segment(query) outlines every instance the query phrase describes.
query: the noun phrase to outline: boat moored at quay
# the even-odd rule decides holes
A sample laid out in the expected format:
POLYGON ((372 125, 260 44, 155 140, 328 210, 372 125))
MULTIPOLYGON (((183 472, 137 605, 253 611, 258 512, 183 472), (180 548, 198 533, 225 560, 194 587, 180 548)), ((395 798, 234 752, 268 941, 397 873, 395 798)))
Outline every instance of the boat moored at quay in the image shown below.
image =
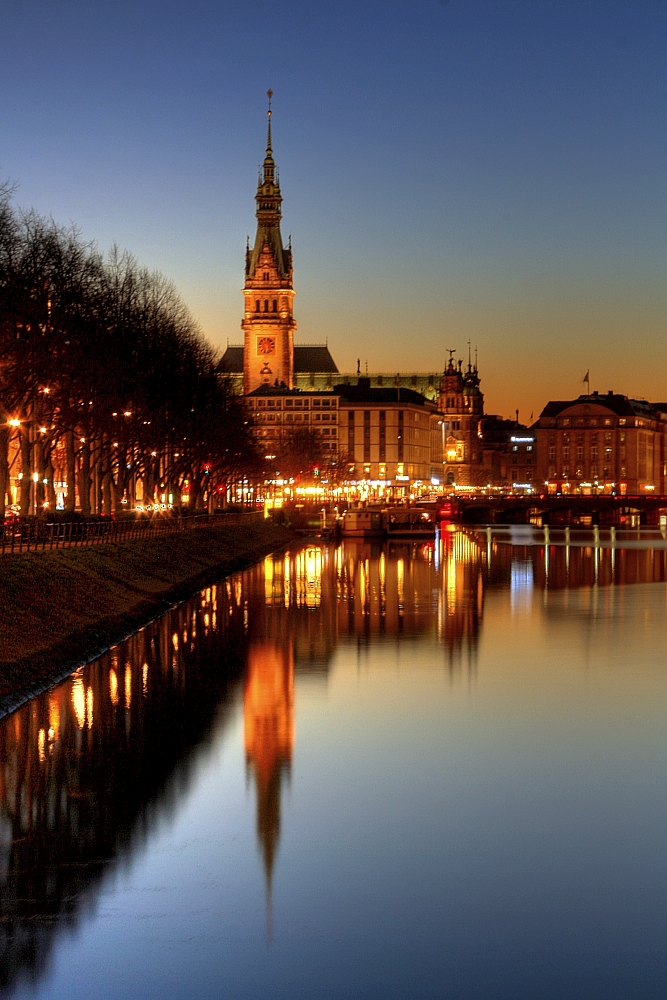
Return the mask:
POLYGON ((350 509, 343 514, 340 524, 340 532, 343 537, 383 538, 387 537, 416 538, 427 538, 434 537, 437 524, 437 511, 421 507, 397 507, 384 508, 366 508, 350 509))

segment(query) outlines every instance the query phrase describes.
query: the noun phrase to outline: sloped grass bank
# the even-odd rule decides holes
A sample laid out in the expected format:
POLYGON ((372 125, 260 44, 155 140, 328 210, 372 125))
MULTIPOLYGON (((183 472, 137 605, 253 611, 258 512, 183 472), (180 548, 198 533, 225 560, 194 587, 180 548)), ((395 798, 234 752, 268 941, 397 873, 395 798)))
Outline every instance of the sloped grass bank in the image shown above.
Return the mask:
POLYGON ((0 715, 5 713, 69 673, 81 663, 91 659, 210 582, 245 567, 291 540, 290 531, 267 520, 246 525, 206 527, 157 538, 0 558, 0 715))

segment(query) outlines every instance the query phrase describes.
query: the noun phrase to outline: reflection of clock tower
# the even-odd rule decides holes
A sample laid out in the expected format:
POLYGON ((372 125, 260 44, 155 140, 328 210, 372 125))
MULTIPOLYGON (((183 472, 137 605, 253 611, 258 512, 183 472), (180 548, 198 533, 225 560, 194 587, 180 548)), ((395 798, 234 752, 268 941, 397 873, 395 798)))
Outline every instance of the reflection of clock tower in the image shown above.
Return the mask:
POLYGON ((257 210, 257 233, 252 251, 247 246, 244 290, 245 310, 241 326, 244 332, 244 392, 248 393, 265 384, 285 383, 289 388, 293 388, 293 337, 296 325, 293 315, 293 300, 294 296, 291 248, 283 248, 280 227, 282 199, 272 152, 271 135, 271 93, 269 89, 268 131, 267 148, 256 194, 257 210))

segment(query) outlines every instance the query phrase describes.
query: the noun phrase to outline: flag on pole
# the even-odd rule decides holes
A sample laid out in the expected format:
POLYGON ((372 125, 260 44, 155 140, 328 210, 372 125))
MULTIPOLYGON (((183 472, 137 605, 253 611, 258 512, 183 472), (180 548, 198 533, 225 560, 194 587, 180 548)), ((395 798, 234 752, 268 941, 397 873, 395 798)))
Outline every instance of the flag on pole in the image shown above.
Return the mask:
POLYGON ((585 383, 589 383, 589 370, 587 370, 586 374, 583 379, 582 381, 585 383))

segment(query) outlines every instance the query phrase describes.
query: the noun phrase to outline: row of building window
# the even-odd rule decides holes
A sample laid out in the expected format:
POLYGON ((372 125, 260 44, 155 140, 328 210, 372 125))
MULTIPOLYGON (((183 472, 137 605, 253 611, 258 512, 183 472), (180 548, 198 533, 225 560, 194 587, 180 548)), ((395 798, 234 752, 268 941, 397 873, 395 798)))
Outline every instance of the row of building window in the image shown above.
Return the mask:
MULTIPOLYGON (((561 418, 556 422, 556 426, 561 427, 568 427, 573 426, 582 427, 586 426, 593 427, 604 426, 608 427, 613 426, 614 422, 612 418, 591 418, 587 419, 581 418, 561 418)), ((618 427, 642 427, 650 425, 651 421, 643 418, 630 419, 624 418, 618 418, 618 427)))
MULTIPOLYGON (((600 470, 596 467, 591 468, 590 473, 586 473, 584 468, 580 466, 574 470, 573 478, 578 479, 583 479, 585 475, 590 475, 590 479, 598 479, 600 470)), ((613 472, 609 467, 605 467, 601 470, 603 479, 608 479, 613 472)), ((561 478, 566 480, 570 478, 570 468, 566 465, 562 470, 561 478)), ((549 468, 549 479, 553 479, 557 478, 557 471, 554 465, 549 468)), ((627 468, 621 465, 620 472, 620 477, 624 479, 627 475, 627 468)))
MULTIPOLYGON (((562 418, 557 421, 557 426, 562 427, 575 426, 589 426, 594 427, 603 425, 608 426, 612 426, 612 418, 606 418, 602 419, 594 418, 587 419, 581 418, 562 418)), ((625 417, 618 420, 619 426, 625 426, 627 422, 625 417)), ((643 421, 637 420, 637 426, 643 426, 643 421)))
MULTIPOLYGON (((289 413, 284 416, 284 422, 289 423, 298 423, 302 422, 306 423, 310 423, 309 414, 289 413)), ((337 422, 337 414, 312 414, 312 420, 314 423, 337 422)), ((257 422, 281 423, 280 415, 272 413, 261 413, 257 415, 257 422)))
POLYGON ((446 397, 446 409, 451 410, 460 411, 464 409, 470 409, 472 405, 472 398, 468 396, 462 397, 446 397))
MULTIPOLYGON (((584 461, 584 447, 579 444, 576 448, 576 457, 578 461, 584 461)), ((565 462, 570 456, 570 450, 569 446, 565 445, 561 448, 561 457, 565 462)), ((598 454, 597 446, 590 447, 590 459, 593 463, 597 460, 598 454)), ((550 461, 555 461, 556 457, 556 450, 555 446, 550 446, 548 454, 550 461)), ((604 450, 605 457, 610 460, 613 453, 612 447, 606 447, 604 450)), ((619 448, 620 459, 624 459, 626 455, 626 450, 624 445, 619 448)))
MULTIPOLYGON (((563 433, 561 437, 562 444, 569 444, 572 436, 568 433, 563 433)), ((610 443, 613 439, 613 433, 608 431, 604 433, 604 440, 610 443)), ((576 433, 576 439, 577 443, 582 443, 585 441, 585 437, 584 433, 576 433)), ((589 440, 592 445, 597 441, 597 432, 589 433, 589 440)), ((555 434, 550 434, 548 440, 550 444, 555 444, 557 439, 555 434)), ((625 432, 619 432, 619 440, 624 443, 625 440, 625 432)))
MULTIPOLYGON (((280 437, 280 426, 260 428, 259 431, 260 436, 264 438, 269 437, 273 438, 280 437)), ((318 435, 320 436, 337 437, 337 428, 318 428, 318 435)))
MULTIPOLYGON (((283 406, 287 409, 295 408, 296 409, 309 409, 309 401, 298 399, 286 399, 283 406)), ((257 400, 257 408, 262 409, 266 408, 271 409, 281 409, 280 400, 257 400)), ((326 409, 330 408, 335 409, 337 404, 332 400, 312 400, 312 406, 314 410, 319 408, 326 409)))

